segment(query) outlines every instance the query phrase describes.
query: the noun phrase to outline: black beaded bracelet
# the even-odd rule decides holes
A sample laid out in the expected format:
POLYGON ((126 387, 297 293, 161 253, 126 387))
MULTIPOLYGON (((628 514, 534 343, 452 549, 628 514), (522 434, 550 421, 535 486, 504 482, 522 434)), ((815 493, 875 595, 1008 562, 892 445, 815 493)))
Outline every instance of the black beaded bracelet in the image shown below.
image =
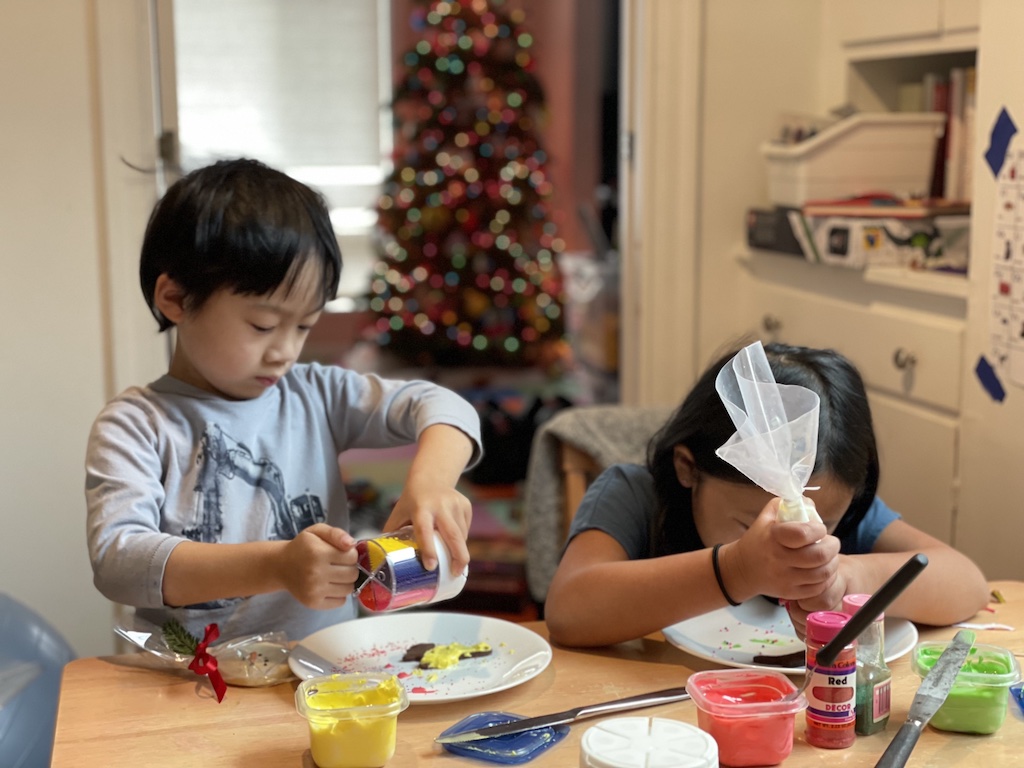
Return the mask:
POLYGON ((714 573, 719 587, 724 597, 731 606, 738 606, 741 604, 733 600, 727 591, 720 570, 718 558, 719 550, 723 545, 717 543, 712 549, 712 561, 714 573))

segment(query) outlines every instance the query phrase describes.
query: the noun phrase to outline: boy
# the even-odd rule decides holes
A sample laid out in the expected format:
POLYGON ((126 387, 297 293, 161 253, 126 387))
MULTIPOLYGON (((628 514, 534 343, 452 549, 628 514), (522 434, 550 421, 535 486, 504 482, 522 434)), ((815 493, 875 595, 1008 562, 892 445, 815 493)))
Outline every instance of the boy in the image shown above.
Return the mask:
POLYGON ((427 568, 437 567, 431 532, 436 528, 452 554, 452 571, 461 571, 469 559, 466 542, 471 515, 470 502, 454 488, 460 473, 481 456, 478 415, 467 401, 430 382, 386 380, 329 366, 296 363, 308 333, 338 286, 342 257, 321 195, 257 161, 238 159, 196 170, 175 183, 155 206, 144 237, 140 265, 141 289, 161 331, 176 328, 176 343, 168 373, 147 386, 130 388, 109 403, 98 416, 90 434, 86 462, 87 534, 96 587, 109 599, 136 607, 136 616, 159 626, 174 617, 196 636, 215 621, 223 639, 279 629, 297 640, 318 629, 356 616, 351 594, 357 572, 355 542, 346 530, 349 511, 336 457, 345 449, 419 444, 402 493, 384 528, 389 531, 412 522, 427 568))

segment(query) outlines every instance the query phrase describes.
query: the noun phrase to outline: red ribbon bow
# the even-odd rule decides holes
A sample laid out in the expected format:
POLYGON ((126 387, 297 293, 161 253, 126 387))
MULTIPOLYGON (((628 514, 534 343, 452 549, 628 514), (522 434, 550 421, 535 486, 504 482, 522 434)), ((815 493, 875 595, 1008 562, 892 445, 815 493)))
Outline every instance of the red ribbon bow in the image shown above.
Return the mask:
POLYGON ((203 640, 198 643, 194 657, 188 668, 198 675, 204 675, 208 676, 216 694, 219 703, 223 700, 227 687, 218 669, 217 659, 207 651, 208 645, 219 638, 219 629, 217 623, 212 623, 206 626, 203 640))

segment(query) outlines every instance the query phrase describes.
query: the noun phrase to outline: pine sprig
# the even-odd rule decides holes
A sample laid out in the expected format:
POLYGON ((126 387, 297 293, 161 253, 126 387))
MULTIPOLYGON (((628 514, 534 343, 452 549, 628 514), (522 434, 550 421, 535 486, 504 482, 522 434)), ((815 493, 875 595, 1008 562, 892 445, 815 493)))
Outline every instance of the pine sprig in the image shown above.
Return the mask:
POLYGON ((162 630, 164 640, 170 650, 176 653, 184 655, 194 655, 199 642, 198 638, 191 635, 188 631, 180 622, 175 619, 171 619, 163 625, 162 630))

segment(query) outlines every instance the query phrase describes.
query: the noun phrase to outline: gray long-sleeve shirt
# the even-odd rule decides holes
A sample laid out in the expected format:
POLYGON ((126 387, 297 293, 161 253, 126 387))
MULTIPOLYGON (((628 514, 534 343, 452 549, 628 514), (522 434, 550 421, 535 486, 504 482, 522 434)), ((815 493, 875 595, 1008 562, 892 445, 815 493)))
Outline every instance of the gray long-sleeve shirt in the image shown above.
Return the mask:
POLYGON ((346 496, 338 465, 338 454, 350 448, 383 448, 415 442, 422 431, 433 424, 444 423, 462 430, 474 443, 473 465, 481 455, 479 419, 475 409, 458 395, 429 382, 387 380, 334 367, 300 363, 258 399, 230 401, 165 375, 146 387, 130 388, 106 405, 92 426, 86 458, 87 539, 97 588, 111 600, 136 607, 137 617, 161 626, 173 616, 199 637, 207 623, 218 622, 222 639, 282 629, 293 639, 355 616, 354 600, 332 611, 311 611, 284 591, 179 608, 164 606, 162 595, 163 572, 171 550, 182 541, 234 543, 290 539, 316 521, 347 529, 349 519, 346 496))

